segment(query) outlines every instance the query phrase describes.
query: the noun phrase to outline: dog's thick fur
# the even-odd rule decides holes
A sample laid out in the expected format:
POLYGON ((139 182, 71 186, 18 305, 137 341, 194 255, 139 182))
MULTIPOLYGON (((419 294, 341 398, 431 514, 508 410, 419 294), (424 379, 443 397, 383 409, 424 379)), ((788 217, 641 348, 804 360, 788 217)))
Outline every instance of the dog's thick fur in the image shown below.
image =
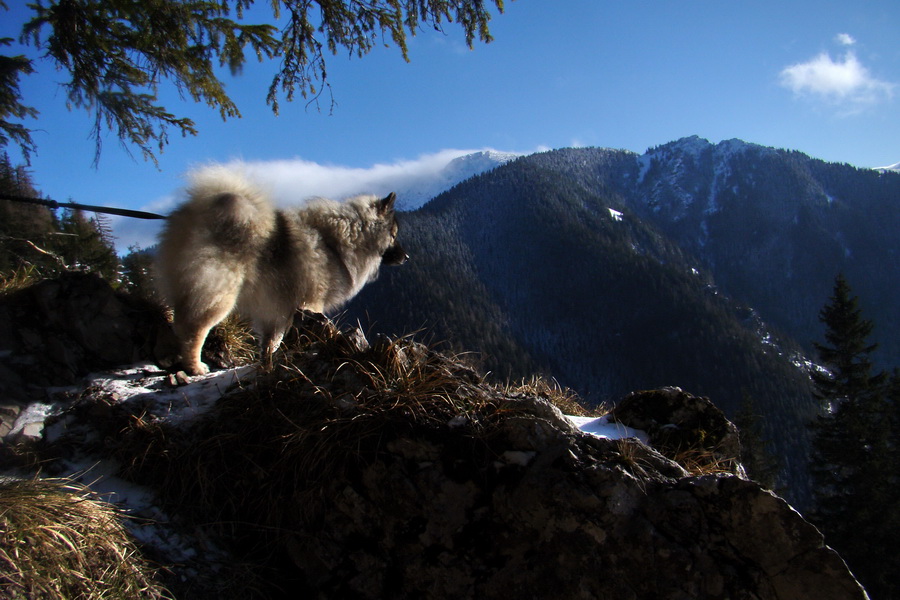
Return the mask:
POLYGON ((240 172, 224 166, 210 166, 191 173, 186 202, 173 212, 160 236, 155 275, 161 294, 174 310, 174 327, 181 343, 184 370, 194 375, 209 372, 201 357, 201 349, 209 330, 234 310, 250 319, 259 336, 264 359, 271 359, 298 308, 319 312, 330 311, 351 299, 368 282, 376 278, 381 264, 402 264, 408 257, 396 240, 398 229, 394 211, 394 193, 383 199, 366 195, 339 202, 317 199, 298 209, 276 210, 267 197, 240 172))

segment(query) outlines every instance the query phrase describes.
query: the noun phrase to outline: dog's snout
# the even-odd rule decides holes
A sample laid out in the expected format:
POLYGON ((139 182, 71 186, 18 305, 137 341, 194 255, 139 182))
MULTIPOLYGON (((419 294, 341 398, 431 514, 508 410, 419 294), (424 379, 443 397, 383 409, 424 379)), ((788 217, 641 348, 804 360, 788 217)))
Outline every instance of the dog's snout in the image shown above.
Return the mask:
POLYGON ((386 265, 403 265, 409 258, 409 256, 403 248, 398 245, 394 245, 385 252, 382 257, 382 263, 386 265))

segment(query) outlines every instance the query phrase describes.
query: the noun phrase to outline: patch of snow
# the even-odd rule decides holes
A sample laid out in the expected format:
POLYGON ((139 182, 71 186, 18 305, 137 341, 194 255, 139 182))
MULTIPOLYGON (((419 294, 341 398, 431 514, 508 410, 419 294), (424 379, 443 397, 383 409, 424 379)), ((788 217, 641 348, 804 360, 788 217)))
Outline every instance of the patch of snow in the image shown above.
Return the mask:
POLYGON ((582 431, 595 436, 615 440, 629 438, 636 438, 646 444, 649 444, 649 437, 646 432, 632 428, 610 420, 608 415, 597 418, 595 417, 582 417, 566 415, 567 419, 582 431))
POLYGON ((718 197, 720 189, 724 189, 724 185, 732 173, 730 161, 733 154, 733 148, 730 146, 723 146, 724 143, 716 146, 712 181, 706 207, 703 212, 707 215, 716 214, 721 210, 721 206, 718 197))
MULTIPOLYGON (((59 463, 68 471, 64 475, 88 487, 103 501, 116 506, 123 516, 122 524, 143 547, 149 548, 172 564, 184 563, 197 557, 201 541, 191 537, 174 525, 169 515, 158 507, 158 498, 155 492, 148 488, 128 481, 116 476, 121 466, 114 461, 106 459, 94 460, 89 456, 79 455, 59 463)), ((219 551, 207 547, 205 551, 212 553, 219 551)), ((208 544, 208 540, 203 540, 202 544, 208 544)))
POLYGON ((833 373, 825 367, 801 355, 797 354, 791 358, 793 364, 798 368, 808 373, 812 378, 812 373, 816 372, 821 375, 828 377, 832 377, 833 373))
POLYGON ((505 451, 502 456, 506 463, 519 466, 527 466, 533 459, 537 453, 533 451, 505 451))
POLYGON ((35 440, 42 438, 44 428, 44 424, 47 418, 58 413, 58 408, 51 404, 36 402, 25 407, 18 416, 12 428, 7 435, 11 438, 18 437, 35 440))
POLYGON ((683 152, 696 157, 711 146, 710 142, 706 139, 694 135, 689 137, 683 138, 673 143, 674 147, 683 152))
POLYGON ((216 371, 204 376, 192 377, 187 385, 173 387, 168 382, 168 374, 153 365, 135 365, 130 367, 93 375, 89 379, 89 384, 125 402, 146 402, 151 405, 148 411, 161 420, 175 425, 189 422, 208 411, 227 390, 239 384, 244 379, 255 372, 256 368, 250 365, 222 371, 216 371))
POLYGON ((615 210, 611 208, 608 208, 609 213, 611 217, 614 221, 621 222, 623 219, 623 213, 619 211, 615 210))
POLYGON ((716 150, 725 157, 729 158, 737 154, 745 152, 751 145, 746 142, 736 138, 725 140, 716 145, 716 150))
MULTIPOLYGON (((100 499, 116 506, 124 516, 122 523, 141 545, 153 550, 165 563, 184 565, 199 561, 206 563, 224 561, 226 553, 173 521, 160 507, 156 492, 147 487, 130 482, 120 476, 121 465, 115 460, 95 455, 84 441, 102 442, 90 419, 73 413, 63 413, 59 405, 33 404, 20 415, 21 427, 42 425, 50 417, 63 415, 43 431, 44 440, 51 443, 73 444, 76 449, 53 464, 53 475, 70 478, 90 488, 100 499)), ((177 425, 187 424, 209 410, 227 390, 241 384, 257 367, 248 366, 213 372, 207 375, 190 378, 187 385, 172 386, 169 374, 152 364, 137 364, 132 366, 90 375, 79 388, 58 389, 57 393, 72 396, 85 389, 111 403, 122 405, 137 403, 146 418, 177 425)))
POLYGON ((874 170, 885 172, 888 171, 896 172, 900 172, 900 162, 894 164, 889 166, 879 167, 875 167, 874 170))

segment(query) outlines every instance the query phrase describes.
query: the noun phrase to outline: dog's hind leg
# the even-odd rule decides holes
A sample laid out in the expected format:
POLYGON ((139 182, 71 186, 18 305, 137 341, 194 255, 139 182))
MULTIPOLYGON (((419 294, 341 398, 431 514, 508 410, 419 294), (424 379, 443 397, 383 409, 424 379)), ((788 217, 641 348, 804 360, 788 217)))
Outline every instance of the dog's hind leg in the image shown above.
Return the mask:
POLYGON ((280 346, 286 331, 289 326, 289 322, 269 323, 263 325, 259 324, 255 327, 260 334, 261 361, 262 366, 266 369, 271 369, 273 363, 274 355, 280 346))
POLYGON ((202 375, 209 372, 209 368, 201 359, 202 348, 210 330, 230 313, 234 307, 238 291, 238 282, 231 286, 225 286, 214 293, 206 295, 202 293, 192 297, 186 294, 174 305, 174 326, 175 332, 181 342, 182 361, 186 372, 192 375, 202 375), (200 303, 196 301, 202 297, 206 302, 200 303))

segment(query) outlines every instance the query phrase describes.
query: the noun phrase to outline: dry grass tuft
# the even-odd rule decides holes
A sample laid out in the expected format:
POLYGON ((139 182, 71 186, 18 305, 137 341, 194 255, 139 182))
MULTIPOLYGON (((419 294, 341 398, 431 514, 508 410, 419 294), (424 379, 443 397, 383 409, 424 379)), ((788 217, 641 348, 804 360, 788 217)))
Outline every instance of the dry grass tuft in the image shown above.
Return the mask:
POLYGON ((213 328, 204 344, 203 355, 205 361, 227 368, 249 364, 259 359, 259 349, 249 323, 232 314, 213 328))
POLYGON ((692 475, 697 476, 716 474, 731 474, 735 473, 739 463, 733 459, 724 458, 714 450, 706 448, 689 448, 675 453, 672 460, 680 465, 692 475))
POLYGON ((13 599, 116 600, 170 598, 167 591, 155 581, 155 572, 140 555, 121 524, 113 507, 95 499, 88 489, 67 480, 29 480, 5 479, 0 482, 0 597, 13 599))
POLYGON ((528 379, 516 385, 506 385, 505 392, 511 395, 529 395, 545 398, 567 415, 590 417, 601 417, 608 413, 608 407, 602 404, 596 407, 585 406, 581 398, 572 389, 561 386, 556 380, 549 380, 537 374, 528 379))
POLYGON ((11 272, 5 273, 0 273, 0 296, 10 294, 25 288, 39 281, 43 278, 38 268, 32 264, 25 266, 21 266, 11 272))
POLYGON ((652 479, 650 473, 656 470, 656 466, 650 458, 648 448, 643 444, 633 439, 618 439, 614 441, 618 457, 620 464, 640 482, 648 481, 652 479))

